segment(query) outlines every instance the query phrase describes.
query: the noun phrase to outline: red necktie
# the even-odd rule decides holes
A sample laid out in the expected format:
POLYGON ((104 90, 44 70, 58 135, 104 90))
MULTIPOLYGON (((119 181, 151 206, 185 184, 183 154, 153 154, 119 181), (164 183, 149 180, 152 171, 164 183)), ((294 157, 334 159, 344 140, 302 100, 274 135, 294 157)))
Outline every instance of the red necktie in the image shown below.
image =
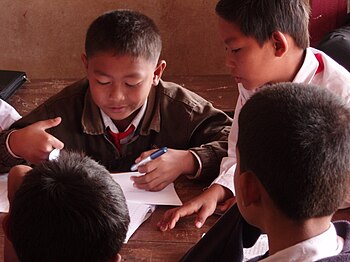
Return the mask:
POLYGON ((133 125, 131 125, 126 131, 117 133, 113 133, 108 127, 108 131, 110 135, 111 140, 113 141, 119 152, 121 152, 120 147, 121 149, 121 140, 125 139, 126 138, 132 134, 135 129, 135 126, 133 125))

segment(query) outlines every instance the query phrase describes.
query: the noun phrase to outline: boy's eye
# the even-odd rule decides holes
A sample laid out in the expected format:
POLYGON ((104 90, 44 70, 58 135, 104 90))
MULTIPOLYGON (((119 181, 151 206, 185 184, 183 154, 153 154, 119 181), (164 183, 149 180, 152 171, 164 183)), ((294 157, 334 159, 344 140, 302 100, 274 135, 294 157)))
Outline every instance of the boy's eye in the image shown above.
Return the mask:
POLYGON ((96 82, 100 85, 107 85, 111 83, 112 82, 106 81, 102 81, 96 80, 96 82))
POLYGON ((231 52, 232 53, 236 53, 240 51, 242 49, 240 48, 234 48, 234 49, 227 47, 225 47, 225 50, 231 52))
POLYGON ((232 54, 233 53, 236 53, 240 51, 241 48, 236 48, 238 49, 231 49, 232 54))
POLYGON ((136 87, 142 82, 136 83, 127 83, 126 81, 125 85, 128 87, 136 87))

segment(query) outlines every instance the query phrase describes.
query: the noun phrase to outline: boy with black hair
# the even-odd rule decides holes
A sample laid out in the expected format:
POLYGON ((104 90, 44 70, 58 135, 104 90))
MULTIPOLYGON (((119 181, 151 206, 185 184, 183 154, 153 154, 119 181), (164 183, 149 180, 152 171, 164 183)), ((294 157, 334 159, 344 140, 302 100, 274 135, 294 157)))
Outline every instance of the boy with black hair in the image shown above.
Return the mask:
POLYGON ((165 82, 160 79, 166 66, 165 60, 158 60, 161 52, 161 40, 157 27, 150 18, 138 12, 126 10, 115 10, 101 15, 91 24, 86 35, 85 53, 81 56, 87 72, 87 78, 73 84, 51 98, 28 115, 12 125, 9 131, 0 133, 0 168, 3 172, 13 165, 21 163, 25 160, 36 164, 48 158, 48 154, 55 148, 65 148, 73 150, 81 150, 102 164, 111 172, 128 172, 133 164, 148 156, 157 148, 165 146, 169 148, 167 153, 145 165, 139 167, 137 171, 147 174, 134 178, 135 186, 148 190, 161 190, 183 173, 191 178, 212 182, 218 172, 222 157, 227 156, 227 140, 232 120, 224 113, 216 109, 206 100, 174 83, 165 82))
MULTIPOLYGON (((290 83, 280 83, 265 88, 251 97, 243 107, 239 116, 239 132, 237 144, 237 166, 234 177, 238 209, 248 223, 258 228, 268 236, 269 251, 263 256, 251 261, 350 261, 350 223, 346 221, 331 222, 332 215, 336 212, 348 191, 350 168, 350 110, 343 101, 329 91, 313 85, 290 83)), ((234 205, 185 257, 182 261, 211 261, 211 257, 218 261, 241 261, 244 242, 258 235, 237 219, 238 213, 234 205), (203 247, 211 246, 211 242, 222 246, 223 250, 203 251, 203 247), (238 220, 236 228, 227 234, 228 228, 233 228, 232 222, 238 220), (224 238, 219 234, 210 234, 213 229, 228 237, 224 238), (202 251, 210 253, 202 257, 202 251), (217 243, 218 238, 222 239, 217 243), (232 245, 228 246, 229 241, 232 245)))
MULTIPOLYGON (((235 150, 238 132, 238 117, 242 107, 250 96, 265 84, 283 82, 306 83, 314 84, 331 91, 343 99, 346 103, 350 104, 350 73, 323 52, 309 47, 309 35, 308 31, 309 13, 309 1, 303 0, 278 0, 274 1, 266 0, 220 0, 217 4, 216 9, 219 33, 227 51, 226 63, 238 84, 239 94, 232 126, 229 137, 228 157, 225 157, 222 161, 219 175, 212 185, 200 195, 186 203, 181 207, 167 211, 159 223, 160 230, 172 229, 181 217, 197 213, 195 220, 196 227, 201 227, 205 221, 216 209, 223 212, 236 201, 234 197, 235 192, 232 178, 236 167, 236 155, 235 150)), ((344 208, 350 206, 350 199, 348 195, 346 200, 339 206, 344 208)))
POLYGON ((11 248, 11 242, 20 261, 120 261, 119 251, 126 236, 130 219, 123 192, 120 187, 112 178, 106 169, 90 158, 76 153, 67 153, 63 151, 57 160, 45 162, 33 168, 26 166, 16 166, 10 170, 8 184, 8 190, 10 205, 10 210, 3 223, 4 231, 10 241, 5 249, 5 257, 8 261, 15 256, 11 248))

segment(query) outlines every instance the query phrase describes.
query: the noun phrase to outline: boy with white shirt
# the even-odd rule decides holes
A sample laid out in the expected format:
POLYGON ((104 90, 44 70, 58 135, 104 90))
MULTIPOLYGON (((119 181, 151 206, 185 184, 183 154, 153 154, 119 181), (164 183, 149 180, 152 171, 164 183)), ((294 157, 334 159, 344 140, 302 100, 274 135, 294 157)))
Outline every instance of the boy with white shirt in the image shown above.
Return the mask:
POLYGON ((3 130, 7 129, 11 124, 21 118, 21 117, 15 109, 10 105, 4 101, 5 100, 0 99, 0 131, 3 130))
POLYGON ((161 77, 166 65, 165 61, 159 59, 162 45, 158 29, 150 18, 138 12, 129 10, 115 10, 103 14, 94 20, 87 31, 85 43, 85 52, 81 57, 87 73, 87 77, 67 87, 10 127, 9 131, 0 133, 0 172, 6 172, 10 167, 27 161, 36 164, 46 160, 49 154, 54 148, 81 151, 103 165, 111 172, 128 172, 133 164, 150 155, 157 148, 168 146, 167 153, 148 163, 139 167, 138 171, 146 174, 134 178, 135 186, 142 189, 157 191, 162 189, 182 174, 194 179, 212 182, 219 170, 221 158, 227 155, 227 140, 232 121, 225 113, 213 107, 211 103, 192 92, 174 83, 161 81, 161 77))
POLYGON ((350 261, 350 223, 346 221, 338 221, 331 223, 332 216, 336 211, 348 191, 350 168, 350 110, 341 99, 327 90, 313 85, 292 83, 288 82, 267 86, 252 96, 244 105, 239 116, 239 132, 237 144, 237 166, 234 176, 237 204, 225 213, 222 217, 186 255, 181 261, 242 261, 242 247, 250 247, 259 236, 259 232, 254 227, 267 234, 268 240, 268 253, 248 261, 282 261, 289 262, 304 261, 350 261))
MULTIPOLYGON (((235 202, 235 191, 232 178, 236 167, 236 144, 238 132, 238 118, 241 108, 255 91, 265 84, 283 82, 306 83, 314 84, 331 91, 343 99, 350 106, 350 73, 323 52, 309 47, 309 35, 308 31, 309 11, 308 1, 300 0, 293 1, 287 0, 279 0, 275 1, 263 0, 220 0, 217 4, 216 9, 219 33, 227 51, 227 58, 226 63, 238 84, 239 94, 229 140, 228 157, 223 158, 219 175, 212 185, 200 195, 186 203, 181 207, 167 211, 159 223, 159 227, 163 231, 173 228, 178 220, 182 217, 196 213, 195 223, 196 227, 201 227, 207 218, 218 208, 222 213, 235 202)), ((339 207, 350 207, 349 195, 339 207)))
POLYGON ((259 228, 268 235, 269 250, 264 261, 345 261, 350 258, 350 224, 346 221, 331 223, 332 216, 337 210, 348 191, 350 168, 350 111, 343 101, 330 92, 313 85, 290 83, 280 83, 262 90, 249 99, 242 109, 239 118, 239 132, 237 144, 237 165, 234 180, 238 208, 247 222, 259 228))

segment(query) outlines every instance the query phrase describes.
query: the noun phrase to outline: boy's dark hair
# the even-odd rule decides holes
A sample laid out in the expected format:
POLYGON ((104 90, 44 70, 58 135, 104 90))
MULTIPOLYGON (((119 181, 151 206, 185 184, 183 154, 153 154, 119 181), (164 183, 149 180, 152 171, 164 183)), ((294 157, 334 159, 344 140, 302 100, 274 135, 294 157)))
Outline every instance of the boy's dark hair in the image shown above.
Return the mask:
POLYGON ((162 45, 158 28, 150 18, 138 12, 129 10, 114 10, 103 14, 91 23, 86 35, 85 48, 87 57, 90 58, 98 52, 111 52, 117 55, 129 55, 135 57, 141 57, 153 62, 157 62, 161 51, 162 45))
POLYGON ((125 238, 130 220, 124 196, 120 187, 111 177, 107 170, 89 157, 84 157, 76 153, 66 153, 62 151, 58 160, 48 161, 29 171, 24 178, 23 183, 15 194, 9 216, 9 235, 18 257, 21 262, 30 261, 61 261, 107 261, 117 255, 125 238))
POLYGON ((343 200, 349 185, 350 163, 350 111, 342 100, 324 89, 313 85, 289 83, 280 83, 266 88, 252 96, 243 107, 239 116, 239 133, 237 145, 239 151, 241 172, 252 171, 258 178, 278 208, 286 215, 293 220, 300 221, 311 218, 331 215, 337 210, 343 200))
POLYGON ((216 13, 221 17, 229 22, 237 24, 244 35, 252 37, 256 39, 260 45, 262 45, 271 38, 273 32, 278 31, 288 34, 293 38, 297 46, 303 49, 307 48, 309 45, 309 35, 308 28, 310 8, 309 4, 309 0, 226 0, 219 0, 216 6, 216 13))

